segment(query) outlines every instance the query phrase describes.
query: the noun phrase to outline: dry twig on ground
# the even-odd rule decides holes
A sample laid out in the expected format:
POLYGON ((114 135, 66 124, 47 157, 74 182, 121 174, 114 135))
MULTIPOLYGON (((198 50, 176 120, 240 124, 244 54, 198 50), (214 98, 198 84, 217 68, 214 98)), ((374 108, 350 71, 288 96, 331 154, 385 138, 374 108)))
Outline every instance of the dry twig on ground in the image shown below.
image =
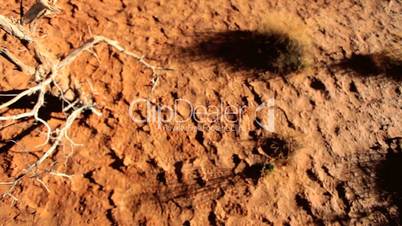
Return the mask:
MULTIPOLYGON (((146 61, 144 57, 128 50, 121 45, 116 41, 103 36, 95 36, 86 42, 80 47, 74 50, 64 58, 54 61, 56 57, 42 48, 42 44, 21 25, 25 24, 29 24, 46 14, 57 11, 56 0, 50 3, 46 0, 38 0, 24 16, 20 24, 4 16, 0 15, 0 28, 10 35, 11 35, 25 43, 33 43, 26 48, 33 48, 38 65, 34 67, 25 64, 5 48, 0 49, 0 55, 16 66, 16 68, 26 74, 33 76, 37 86, 31 87, 20 93, 8 101, 0 105, 0 111, 8 108, 25 97, 37 94, 38 98, 32 110, 24 113, 14 115, 0 116, 0 121, 12 121, 29 118, 33 118, 45 126, 47 130, 46 140, 44 145, 49 144, 51 145, 37 161, 18 174, 11 182, 0 183, 0 185, 9 185, 8 191, 3 194, 1 198, 9 197, 14 201, 18 200, 13 194, 14 190, 22 181, 27 176, 33 174, 33 177, 45 187, 49 192, 49 188, 45 184, 38 176, 36 172, 46 159, 53 155, 63 140, 65 139, 74 146, 75 144, 68 135, 68 132, 75 120, 85 111, 89 110, 98 115, 102 115, 95 107, 90 93, 84 93, 80 90, 74 90, 80 95, 67 98, 65 96, 65 91, 58 85, 59 81, 65 79, 71 79, 61 72, 64 68, 69 66, 82 53, 89 50, 98 44, 104 43, 133 58, 152 71, 155 82, 158 76, 157 72, 166 69, 154 66, 146 61), (60 127, 56 129, 52 129, 48 123, 40 117, 39 113, 41 109, 45 104, 45 99, 47 94, 57 95, 62 101, 68 104, 62 111, 69 113, 65 123, 60 127), (59 91, 56 94, 52 92, 53 88, 59 91)), ((67 174, 52 172, 49 174, 69 178, 67 174)), ((69 87, 72 89, 77 89, 77 87, 69 87)))

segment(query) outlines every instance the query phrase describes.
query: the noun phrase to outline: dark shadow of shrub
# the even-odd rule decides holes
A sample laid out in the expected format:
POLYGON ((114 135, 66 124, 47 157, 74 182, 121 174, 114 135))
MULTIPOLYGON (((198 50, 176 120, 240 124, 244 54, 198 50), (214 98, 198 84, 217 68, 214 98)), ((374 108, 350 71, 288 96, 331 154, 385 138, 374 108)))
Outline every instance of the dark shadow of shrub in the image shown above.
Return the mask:
POLYGON ((397 57, 391 55, 386 53, 378 53, 374 54, 354 54, 349 58, 343 60, 335 66, 344 70, 350 70, 361 76, 365 77, 369 77, 382 76, 398 81, 402 81, 402 60, 397 57))
POLYGON ((389 198, 389 200, 397 206, 399 210, 399 220, 402 220, 402 138, 396 138, 392 139, 388 139, 387 142, 389 146, 385 159, 379 162, 376 168, 376 185, 379 192, 389 198))
POLYGON ((180 48, 180 56, 186 59, 195 60, 202 60, 213 59, 228 66, 233 70, 243 70, 257 72, 270 72, 278 74, 286 74, 300 70, 305 66, 303 49, 304 47, 300 42, 289 37, 286 33, 276 32, 242 31, 226 31, 224 32, 196 33, 197 40, 195 45, 184 48, 180 48))

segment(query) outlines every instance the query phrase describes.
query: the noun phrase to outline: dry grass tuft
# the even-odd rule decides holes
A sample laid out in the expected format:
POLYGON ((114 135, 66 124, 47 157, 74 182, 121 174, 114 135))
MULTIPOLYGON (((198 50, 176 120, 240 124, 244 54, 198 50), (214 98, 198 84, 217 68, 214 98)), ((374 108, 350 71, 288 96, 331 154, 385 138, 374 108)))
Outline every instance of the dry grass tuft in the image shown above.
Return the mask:
POLYGON ((279 41, 283 43, 285 48, 283 48, 275 62, 277 67, 283 71, 292 71, 288 69, 300 70, 309 66, 312 64, 312 55, 310 51, 312 43, 308 28, 299 18, 291 14, 284 12, 270 12, 262 21, 260 25, 256 30, 260 33, 267 34, 275 34, 280 37, 279 41))
POLYGON ((309 43, 309 39, 304 29, 305 26, 297 22, 293 19, 289 21, 290 16, 284 16, 278 17, 273 14, 266 18, 262 24, 257 29, 249 30, 237 30, 217 32, 205 32, 196 34, 197 39, 195 45, 181 49, 181 57, 199 60, 205 60, 212 59, 224 64, 233 70, 241 70, 260 73, 268 72, 276 74, 284 75, 301 70, 309 64, 307 55, 309 43))

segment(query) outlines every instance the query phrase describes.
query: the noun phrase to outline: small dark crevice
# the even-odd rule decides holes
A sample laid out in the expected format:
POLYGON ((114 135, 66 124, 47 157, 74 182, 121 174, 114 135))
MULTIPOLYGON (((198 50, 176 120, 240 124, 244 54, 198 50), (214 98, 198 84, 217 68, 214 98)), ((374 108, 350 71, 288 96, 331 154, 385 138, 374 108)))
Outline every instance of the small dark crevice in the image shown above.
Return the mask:
POLYGON ((317 183, 322 187, 323 187, 323 184, 321 180, 319 179, 317 174, 312 169, 308 169, 306 172, 307 175, 309 179, 317 183))
POLYGON ((258 105, 262 105, 264 102, 261 97, 256 91, 254 87, 246 80, 245 83, 247 87, 248 87, 252 94, 254 98, 254 100, 258 105))
POLYGON ((157 174, 156 178, 158 182, 164 185, 167 185, 166 175, 165 171, 162 171, 157 174))
POLYGON ((316 102, 313 100, 309 100, 309 102, 313 109, 316 107, 316 102))
POLYGON ((123 170, 124 170, 126 166, 124 164, 124 160, 117 155, 115 151, 116 150, 111 149, 110 153, 109 154, 113 160, 113 161, 109 166, 113 167, 112 168, 121 172, 123 172, 123 170))
POLYGON ((241 160, 237 154, 233 154, 232 156, 232 160, 235 166, 234 165, 234 169, 238 167, 237 166, 241 163, 241 160))
POLYGON ((180 161, 178 162, 177 162, 174 164, 175 172, 178 182, 181 183, 183 182, 183 175, 182 171, 183 163, 184 162, 180 161))
POLYGON ((156 16, 153 15, 152 17, 156 23, 160 23, 160 19, 156 16))
POLYGON ((175 100, 179 99, 178 94, 177 92, 171 92, 171 94, 174 100, 175 100))
POLYGON ((242 102, 242 106, 246 106, 246 108, 249 104, 248 100, 246 96, 242 96, 241 98, 242 102))
POLYGON ((202 131, 199 130, 198 129, 195 137, 198 142, 203 146, 204 146, 204 135, 202 131))
POLYGON ((217 223, 217 218, 216 214, 212 211, 211 211, 208 216, 208 220, 211 226, 215 226, 219 225, 217 223))
POLYGON ((121 101, 123 97, 123 93, 122 92, 118 92, 114 97, 113 99, 114 103, 116 103, 120 101, 120 99, 121 101))
POLYGON ((258 140, 258 135, 256 131, 250 131, 249 134, 250 139, 253 140, 258 140))
POLYGON ((198 170, 195 172, 195 180, 197 184, 201 187, 204 187, 206 185, 206 181, 202 178, 202 176, 198 170))
POLYGON ((325 84, 320 80, 314 77, 311 80, 310 87, 314 89, 319 91, 326 92, 327 89, 326 88, 325 84))
POLYGON ((112 226, 116 226, 119 225, 117 221, 113 215, 113 209, 115 209, 117 207, 114 202, 112 198, 112 197, 114 193, 114 191, 111 191, 108 197, 109 204, 113 207, 109 209, 106 212, 106 216, 107 218, 110 222, 112 226))
POLYGON ((263 224, 269 225, 273 226, 275 224, 273 222, 264 217, 262 217, 262 220, 261 220, 263 224))
POLYGON ((345 211, 348 215, 351 209, 351 205, 349 201, 346 196, 345 184, 343 181, 336 186, 336 190, 338 194, 338 195, 344 204, 345 206, 345 211))
POLYGON ((94 180, 93 175, 94 171, 93 170, 88 172, 83 174, 84 178, 88 179, 90 183, 96 184, 98 183, 94 180))
POLYGON ((349 91, 352 92, 353 92, 358 94, 359 92, 354 82, 352 80, 349 86, 349 91))
POLYGON ((155 159, 154 158, 150 158, 150 159, 146 161, 146 162, 154 168, 159 168, 159 167, 155 159))
POLYGON ((96 170, 92 170, 83 174, 83 177, 88 180, 91 184, 94 184, 100 187, 100 190, 103 190, 103 185, 99 184, 94 178, 93 175, 95 171, 96 170))

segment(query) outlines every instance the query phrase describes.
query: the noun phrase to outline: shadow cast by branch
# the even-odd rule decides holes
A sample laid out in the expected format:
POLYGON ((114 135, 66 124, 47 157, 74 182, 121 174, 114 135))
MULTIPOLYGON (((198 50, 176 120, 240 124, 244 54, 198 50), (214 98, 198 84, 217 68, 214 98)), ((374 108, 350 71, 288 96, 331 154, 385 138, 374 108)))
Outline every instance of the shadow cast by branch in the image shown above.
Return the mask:
MULTIPOLYGON (((63 107, 63 103, 61 99, 57 97, 50 95, 46 95, 46 99, 47 101, 44 106, 40 109, 39 113, 39 117, 45 121, 47 121, 51 118, 51 114, 57 112, 62 112, 63 107)), ((34 123, 27 128, 26 128, 21 132, 6 141, 1 141, 2 145, 0 148, 0 154, 6 152, 12 148, 17 142, 27 136, 33 131, 42 125, 38 123, 34 123)), ((19 101, 13 104, 9 107, 7 111, 11 109, 32 109, 37 101, 38 95, 25 96, 19 101)), ((20 93, 25 90, 12 90, 0 92, 0 104, 7 102, 12 99, 15 95, 20 93)))
POLYGON ((208 195, 205 200, 212 200, 211 196, 214 191, 219 191, 222 189, 226 190, 236 185, 243 184, 245 185, 250 183, 256 185, 262 177, 273 170, 273 166, 269 163, 257 163, 245 167, 241 172, 237 173, 230 172, 220 176, 206 180, 197 178, 195 182, 189 183, 180 183, 168 185, 156 186, 150 189, 154 191, 151 191, 142 193, 137 195, 135 199, 138 203, 145 202, 152 202, 157 203, 160 207, 170 202, 178 202, 182 200, 186 201, 190 200, 196 196, 203 194, 208 195))

